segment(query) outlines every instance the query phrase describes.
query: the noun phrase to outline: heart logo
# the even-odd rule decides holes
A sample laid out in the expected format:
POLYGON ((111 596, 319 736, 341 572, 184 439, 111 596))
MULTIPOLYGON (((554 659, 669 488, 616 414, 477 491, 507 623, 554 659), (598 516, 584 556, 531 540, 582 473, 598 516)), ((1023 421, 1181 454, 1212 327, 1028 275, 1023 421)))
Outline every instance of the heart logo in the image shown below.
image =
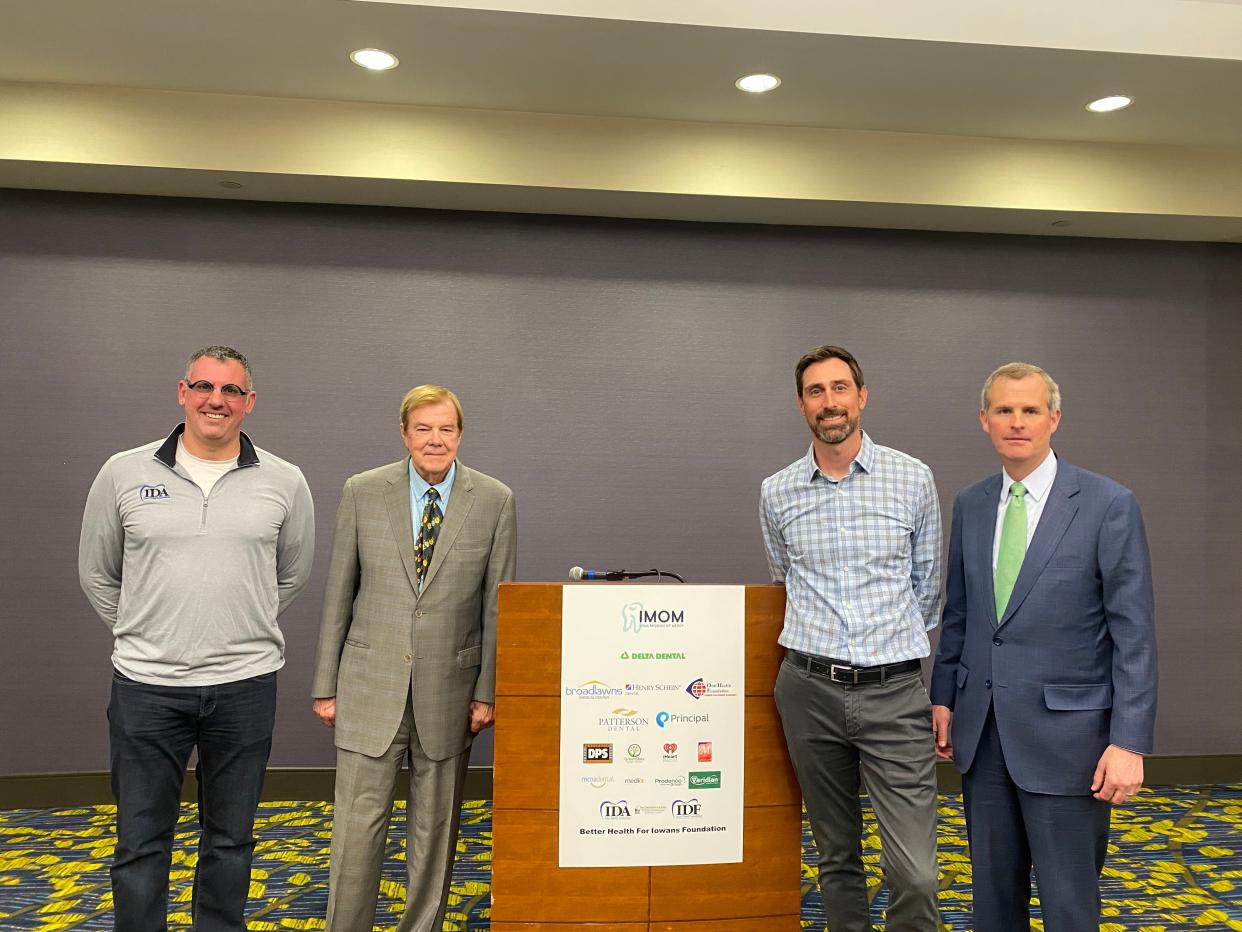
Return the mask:
POLYGON ((668 754, 672 754, 676 752, 678 745, 675 743, 666 743, 663 747, 664 751, 668 754))

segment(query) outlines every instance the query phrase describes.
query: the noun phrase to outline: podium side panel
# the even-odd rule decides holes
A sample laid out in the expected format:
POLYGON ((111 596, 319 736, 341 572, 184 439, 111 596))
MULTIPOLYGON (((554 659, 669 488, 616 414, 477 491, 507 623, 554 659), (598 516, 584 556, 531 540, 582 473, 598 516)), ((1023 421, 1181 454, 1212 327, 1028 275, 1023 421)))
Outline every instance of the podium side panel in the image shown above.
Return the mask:
POLYGON ((785 588, 778 585, 750 585, 745 589, 745 655, 746 671, 745 694, 749 696, 764 695, 771 697, 784 650, 778 643, 784 620, 785 588))
POLYGON ((801 805, 801 792, 791 765, 781 724, 774 702, 771 697, 748 696, 745 701, 745 786, 744 803, 745 807, 760 806, 801 805))
POLYGON ((559 746, 560 706, 559 699, 554 697, 526 697, 503 695, 497 697, 493 776, 493 805, 500 809, 532 809, 555 810, 559 808, 559 746))
POLYGON ((502 583, 499 589, 499 614, 497 644, 497 696, 558 696, 560 688, 562 590, 560 584, 502 583))

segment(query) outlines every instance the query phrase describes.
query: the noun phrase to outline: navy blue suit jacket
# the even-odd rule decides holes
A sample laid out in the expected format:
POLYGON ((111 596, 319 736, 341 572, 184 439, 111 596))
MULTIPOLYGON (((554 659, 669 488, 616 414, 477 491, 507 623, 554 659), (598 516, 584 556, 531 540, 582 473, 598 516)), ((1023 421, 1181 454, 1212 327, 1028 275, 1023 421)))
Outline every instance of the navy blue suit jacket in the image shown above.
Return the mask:
POLYGON ((1132 492, 1113 481, 1058 460, 1057 474, 1002 619, 996 619, 992 555, 1002 477, 999 473, 962 491, 954 503, 947 573, 947 597, 931 688, 932 702, 952 709, 951 737, 956 765, 964 772, 971 767, 990 705, 994 711, 1008 769, 1016 784, 1029 792, 1059 795, 1089 795, 1094 769, 1108 744, 1145 754, 1152 750, 1157 681, 1154 613, 1149 556, 1141 512, 1132 492))

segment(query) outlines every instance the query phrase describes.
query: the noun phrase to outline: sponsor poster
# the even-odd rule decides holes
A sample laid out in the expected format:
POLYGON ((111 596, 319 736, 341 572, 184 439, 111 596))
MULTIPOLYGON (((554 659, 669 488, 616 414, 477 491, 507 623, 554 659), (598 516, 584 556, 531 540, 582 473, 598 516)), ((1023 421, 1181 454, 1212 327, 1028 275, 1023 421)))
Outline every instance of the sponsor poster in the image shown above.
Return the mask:
POLYGON ((563 593, 560 747, 559 865, 564 867, 649 866, 742 862, 744 739, 744 586, 565 585, 563 593))

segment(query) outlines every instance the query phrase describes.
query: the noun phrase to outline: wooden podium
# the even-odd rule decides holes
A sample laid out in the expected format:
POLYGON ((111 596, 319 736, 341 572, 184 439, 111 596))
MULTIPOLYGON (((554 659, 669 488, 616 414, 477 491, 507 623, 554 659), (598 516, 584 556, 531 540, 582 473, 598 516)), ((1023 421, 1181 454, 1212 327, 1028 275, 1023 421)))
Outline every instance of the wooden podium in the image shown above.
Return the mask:
POLYGON ((775 585, 745 587, 745 769, 743 862, 738 864, 618 868, 558 868, 559 737, 562 592, 561 584, 506 583, 500 586, 497 676, 497 726, 495 740, 491 930, 498 932, 790 932, 800 931, 801 797, 787 754, 772 692, 783 651, 777 644, 784 614, 784 588, 775 585))

